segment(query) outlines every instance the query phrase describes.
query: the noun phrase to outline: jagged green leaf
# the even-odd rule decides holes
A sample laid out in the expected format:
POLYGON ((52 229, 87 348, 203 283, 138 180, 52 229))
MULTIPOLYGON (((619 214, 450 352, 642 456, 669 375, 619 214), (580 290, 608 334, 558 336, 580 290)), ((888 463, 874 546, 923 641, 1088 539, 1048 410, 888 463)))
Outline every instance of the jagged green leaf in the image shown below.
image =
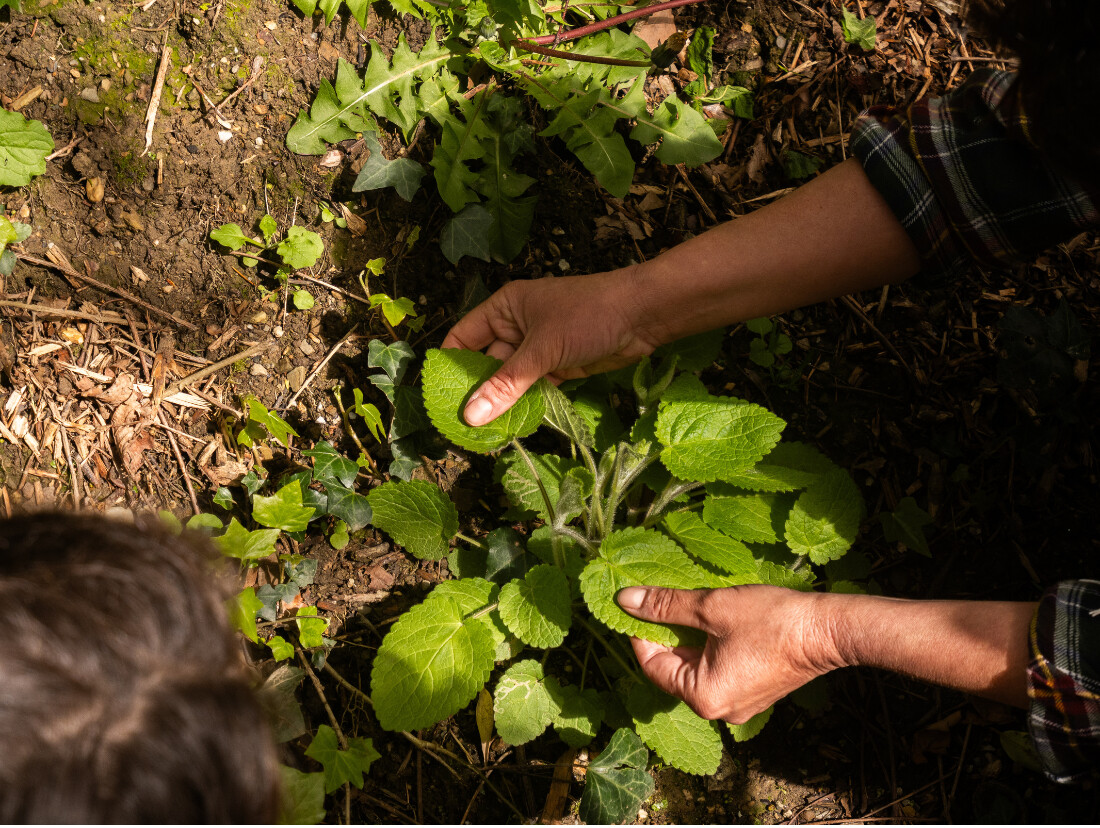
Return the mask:
POLYGON ((491 261, 491 251, 490 236, 494 221, 493 216, 485 206, 479 203, 473 203, 468 205, 459 213, 450 218, 441 233, 440 244, 443 253, 452 264, 457 264, 462 257, 467 255, 486 261, 491 261))
POLYGON ((791 510, 785 526, 786 541, 795 555, 806 555, 816 565, 841 557, 848 551, 857 536, 863 509, 863 500, 858 488, 845 470, 836 468, 819 478, 801 494, 791 510))
POLYGON ((660 459, 673 475, 682 479, 705 482, 724 479, 754 465, 776 445, 785 424, 783 420, 760 406, 731 397, 713 397, 704 401, 683 401, 663 402, 657 419, 656 434, 664 448, 660 459))
POLYGON ((613 735, 608 745, 590 765, 586 777, 586 784, 579 806, 579 815, 586 824, 621 824, 636 817, 639 806, 653 793, 655 786, 653 779, 646 770, 649 754, 638 735, 627 728, 619 728, 613 735))
POLYGON ((372 512, 372 523, 387 533, 398 543, 418 558, 436 560, 447 554, 450 542, 459 531, 458 513, 452 501, 436 486, 425 480, 386 482, 374 489, 366 496, 372 512))
POLYGON ((687 773, 703 775, 714 774, 721 760, 722 744, 721 737, 714 723, 702 719, 683 702, 662 691, 649 682, 641 682, 632 687, 627 700, 627 708, 634 720, 636 729, 642 740, 666 762, 687 773))
POLYGON ((526 550, 523 541, 523 536, 510 527, 500 527, 489 533, 485 540, 484 571, 481 576, 499 585, 503 585, 516 578, 522 578, 532 566, 537 565, 538 558, 526 550))
MULTIPOLYGON (((745 489, 757 491, 793 491, 810 485, 817 477, 836 467, 830 460, 813 447, 799 442, 780 442, 776 447, 754 466, 725 477, 725 483, 745 489)), ((721 495, 730 493, 723 483, 706 487, 709 493, 721 495)))
POLYGON ((872 15, 860 19, 857 15, 845 9, 842 9, 842 31, 845 41, 858 46, 865 51, 873 51, 876 46, 877 24, 876 18, 872 15))
POLYGON ((254 587, 246 587, 236 596, 226 601, 227 612, 231 626, 238 630, 253 642, 258 642, 256 615, 263 609, 263 603, 256 595, 254 587))
POLYGON ((573 443, 590 448, 594 447, 595 441, 587 423, 567 396, 557 387, 551 383, 547 383, 543 388, 545 406, 544 417, 547 423, 567 437, 573 443))
POLYGON ((254 495, 253 500, 252 518, 262 525, 289 532, 304 531, 317 511, 311 506, 303 505, 302 487, 298 480, 293 480, 269 497, 254 495))
POLYGON ((234 516, 223 535, 211 539, 223 554, 244 561, 256 561, 270 556, 275 553, 275 544, 280 534, 280 529, 262 529, 250 531, 245 529, 234 516))
POLYGON ((727 722, 726 726, 736 742, 741 742, 746 741, 758 735, 769 720, 774 710, 774 706, 770 706, 765 710, 757 714, 741 725, 737 725, 727 722))
POLYGON ((322 724, 318 729, 305 754, 322 765, 324 776, 326 793, 332 793, 347 782, 361 789, 364 783, 364 774, 369 772, 371 765, 382 756, 374 749, 371 739, 353 737, 347 738, 347 749, 340 749, 335 731, 330 726, 322 724))
POLYGON ((512 147, 515 137, 526 125, 520 119, 522 107, 517 99, 495 94, 485 108, 490 129, 483 140, 483 166, 478 177, 473 184, 473 189, 485 198, 484 204, 493 218, 489 239, 491 253, 498 262, 507 263, 517 256, 526 242, 534 212, 535 196, 521 197, 536 180, 513 169, 515 151, 512 147))
POLYGON ((543 667, 537 660, 529 659, 514 663, 499 679, 494 694, 493 712, 497 731, 502 739, 510 745, 519 745, 530 741, 542 734, 554 719, 560 709, 546 686, 557 681, 545 677, 543 667))
POLYGON ((536 430, 541 422, 544 411, 541 382, 532 387, 506 412, 490 423, 477 428, 466 425, 462 417, 463 409, 472 392, 493 375, 502 362, 479 352, 456 349, 433 349, 428 351, 423 370, 424 403, 431 421, 443 435, 463 448, 486 453, 502 447, 514 438, 527 436, 536 430))
MULTIPOLYGON (((552 505, 557 505, 560 495, 560 487, 565 474, 575 469, 582 474, 587 485, 584 490, 585 497, 592 492, 592 479, 590 473, 577 461, 552 455, 545 455, 528 453, 537 474, 537 479, 519 452, 511 451, 501 455, 496 465, 495 476, 518 511, 518 516, 537 515, 545 521, 550 519, 542 492, 538 484, 540 479, 552 505)), ((574 509, 565 520, 570 519, 580 514, 580 509, 574 509)))
POLYGON ((423 603, 412 608, 397 621, 383 640, 374 661, 371 679, 371 692, 375 713, 382 728, 396 731, 423 729, 456 713, 472 700, 486 683, 495 662, 495 648, 490 628, 479 619, 467 617, 459 603, 451 597, 433 592, 423 603))
POLYGON ((302 606, 296 610, 295 621, 298 628, 299 641, 302 647, 307 649, 318 648, 324 646, 323 636, 328 626, 328 620, 318 615, 316 607, 302 606))
POLYGON ((443 124, 442 135, 431 160, 435 179, 441 196, 454 213, 460 212, 467 203, 479 201, 473 186, 480 176, 468 164, 483 159, 492 131, 485 118, 485 106, 489 92, 482 91, 469 101, 460 96, 455 99, 460 116, 447 119, 443 124))
POLYGON ((549 687, 550 693, 557 703, 559 711, 554 718, 553 723, 558 736, 570 747, 580 747, 588 744, 595 736, 605 715, 605 704, 598 691, 590 688, 583 691, 574 686, 557 684, 549 687))
POLYGON ((664 526, 671 536, 691 555, 722 573, 732 577, 728 585, 756 583, 759 576, 759 567, 750 550, 742 543, 707 526, 699 516, 692 512, 672 512, 665 517, 664 526))
POLYGON ((54 143, 50 134, 41 122, 24 118, 21 114, 0 108, 0 186, 23 187, 35 176, 44 174, 46 170, 45 158, 54 150, 54 143))
POLYGON ((310 457, 314 462, 313 479, 318 482, 326 485, 334 484, 346 487, 353 485, 358 473, 358 467, 356 463, 337 452, 331 443, 327 441, 322 441, 313 448, 301 452, 303 456, 310 457))
POLYGON ((628 118, 633 118, 638 122, 630 134, 631 138, 643 144, 650 144, 660 140, 660 145, 655 153, 657 158, 665 164, 685 164, 689 166, 697 166, 712 160, 722 152, 723 146, 702 115, 673 95, 666 98, 662 104, 651 114, 647 110, 643 84, 639 83, 634 85, 626 97, 619 101, 608 101, 604 105, 628 118))
POLYGON ((678 645, 684 642, 683 634, 675 628, 639 620, 623 611, 614 600, 618 592, 628 586, 648 585, 685 589, 702 588, 711 585, 708 573, 693 563, 673 540, 653 530, 631 528, 610 533, 601 544, 599 556, 587 564, 580 578, 582 594, 590 610, 597 619, 615 631, 667 645, 678 645))
POLYGON ((420 163, 408 158, 386 159, 376 136, 372 133, 364 133, 364 139, 370 153, 351 188, 353 192, 382 189, 386 187, 393 187, 404 200, 411 202, 426 171, 420 163))
POLYGON ((521 579, 517 578, 504 586, 500 593, 499 613, 507 628, 524 643, 537 648, 548 648, 560 645, 569 629, 571 619, 570 590, 566 573, 553 566, 542 564, 533 568, 521 579))
POLYGON ((454 600, 466 616, 481 623, 489 633, 496 652, 496 660, 500 661, 512 656, 501 656, 510 640, 514 641, 500 617, 498 609, 492 607, 498 603, 499 589, 496 584, 480 577, 467 577, 457 580, 448 580, 437 585, 432 594, 440 599, 447 598, 454 600))
POLYGON ((791 504, 791 497, 779 493, 761 492, 726 497, 714 496, 708 497, 703 508, 702 519, 707 525, 736 540, 751 543, 776 543, 784 537, 783 529, 791 504))

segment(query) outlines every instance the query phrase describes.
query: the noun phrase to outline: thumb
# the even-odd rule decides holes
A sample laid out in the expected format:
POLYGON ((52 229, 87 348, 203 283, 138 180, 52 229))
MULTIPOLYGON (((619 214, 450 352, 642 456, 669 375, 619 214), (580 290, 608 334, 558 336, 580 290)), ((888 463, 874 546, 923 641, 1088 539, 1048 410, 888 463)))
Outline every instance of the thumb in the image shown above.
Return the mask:
POLYGON ((704 602, 712 591, 703 589, 687 590, 656 587, 633 586, 622 589, 616 596, 617 603, 627 613, 640 619, 653 622, 694 627, 708 632, 711 625, 703 609, 704 602))
POLYGON ((525 341, 516 351, 497 371, 476 390, 467 402, 463 412, 463 416, 467 424, 475 427, 487 424, 508 410, 546 371, 540 366, 525 341))

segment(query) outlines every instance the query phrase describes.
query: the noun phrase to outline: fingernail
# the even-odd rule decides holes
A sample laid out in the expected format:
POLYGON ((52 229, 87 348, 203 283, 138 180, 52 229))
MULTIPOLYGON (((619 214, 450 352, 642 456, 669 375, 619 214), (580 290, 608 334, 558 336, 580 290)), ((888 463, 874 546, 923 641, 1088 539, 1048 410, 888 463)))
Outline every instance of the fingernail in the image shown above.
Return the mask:
POLYGON ((646 593, 646 589, 639 587, 628 587, 620 590, 616 597, 617 602, 621 608, 628 610, 635 610, 640 608, 644 600, 646 593))
POLYGON ((492 405, 489 400, 483 397, 478 397, 469 401, 464 412, 464 416, 467 424, 474 427, 483 425, 490 420, 492 412, 492 405))

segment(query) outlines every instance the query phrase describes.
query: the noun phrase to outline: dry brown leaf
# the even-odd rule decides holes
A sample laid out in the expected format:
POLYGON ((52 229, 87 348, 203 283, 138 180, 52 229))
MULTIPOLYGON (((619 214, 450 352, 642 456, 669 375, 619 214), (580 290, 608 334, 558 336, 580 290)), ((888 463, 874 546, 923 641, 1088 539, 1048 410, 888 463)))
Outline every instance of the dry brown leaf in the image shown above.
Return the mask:
POLYGON ((664 10, 648 17, 639 22, 633 30, 633 34, 639 37, 652 49, 656 47, 677 31, 676 23, 671 10, 664 10))
POLYGON ((767 149, 765 143, 764 135, 761 134, 756 137, 747 166, 747 173, 749 178, 755 183, 760 184, 764 182, 763 170, 767 162, 767 149))
POLYGON ((84 392, 84 396, 98 400, 109 406, 119 406, 127 402, 135 396, 134 379, 132 375, 124 373, 119 375, 110 386, 105 389, 96 387, 84 392))
POLYGON ((201 470, 210 480, 214 486, 228 486, 235 483, 249 471, 249 465, 235 460, 230 460, 217 466, 201 465, 201 470))

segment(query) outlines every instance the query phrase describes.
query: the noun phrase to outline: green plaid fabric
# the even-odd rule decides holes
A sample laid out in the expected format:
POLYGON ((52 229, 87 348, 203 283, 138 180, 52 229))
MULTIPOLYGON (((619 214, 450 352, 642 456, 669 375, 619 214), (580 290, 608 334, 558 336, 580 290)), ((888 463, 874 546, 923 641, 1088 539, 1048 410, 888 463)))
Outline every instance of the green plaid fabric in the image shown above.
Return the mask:
POLYGON ((1078 180, 1070 170, 1055 165, 1031 139, 1028 121, 1015 90, 1015 73, 985 69, 975 72, 965 84, 941 98, 922 100, 905 110, 878 106, 862 114, 855 127, 850 145, 869 177, 911 237, 921 255, 926 277, 957 278, 975 264, 988 268, 1021 265, 1040 252, 1087 229, 1100 227, 1100 182, 1078 180))

